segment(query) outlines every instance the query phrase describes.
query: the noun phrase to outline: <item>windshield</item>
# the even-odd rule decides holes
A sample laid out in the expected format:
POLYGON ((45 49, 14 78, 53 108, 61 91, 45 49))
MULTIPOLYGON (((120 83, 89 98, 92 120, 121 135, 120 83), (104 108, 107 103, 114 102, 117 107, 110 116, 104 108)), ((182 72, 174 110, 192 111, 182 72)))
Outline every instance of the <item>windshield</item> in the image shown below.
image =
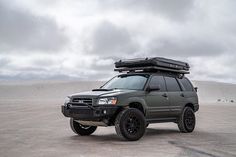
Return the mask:
POLYGON ((104 85, 102 88, 103 89, 124 89, 137 90, 141 90, 143 89, 146 82, 149 76, 147 75, 120 75, 116 77, 115 77, 104 85))

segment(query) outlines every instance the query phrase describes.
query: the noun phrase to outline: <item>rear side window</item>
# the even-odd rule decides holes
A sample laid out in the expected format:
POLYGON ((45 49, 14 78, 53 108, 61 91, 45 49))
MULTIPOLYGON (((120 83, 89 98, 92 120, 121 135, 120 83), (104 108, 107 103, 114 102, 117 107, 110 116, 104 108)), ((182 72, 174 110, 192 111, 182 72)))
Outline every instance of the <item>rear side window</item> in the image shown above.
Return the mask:
POLYGON ((153 76, 151 79, 149 84, 152 85, 159 85, 160 89, 159 91, 162 91, 160 92, 165 91, 166 91, 165 81, 163 76, 153 76))
POLYGON ((193 87, 189 80, 186 78, 182 78, 184 79, 179 79, 179 80, 183 86, 186 92, 187 91, 193 91, 193 87))
POLYGON ((176 79, 177 78, 169 77, 165 77, 166 85, 168 91, 171 92, 181 91, 180 87, 176 79))

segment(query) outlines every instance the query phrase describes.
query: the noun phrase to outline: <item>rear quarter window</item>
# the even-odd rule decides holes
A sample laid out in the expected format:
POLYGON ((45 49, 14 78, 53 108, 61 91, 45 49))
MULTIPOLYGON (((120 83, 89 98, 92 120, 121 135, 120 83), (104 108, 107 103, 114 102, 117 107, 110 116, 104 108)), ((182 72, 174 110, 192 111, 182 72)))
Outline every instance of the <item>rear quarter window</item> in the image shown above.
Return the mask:
POLYGON ((193 91, 193 87, 189 80, 186 78, 182 78, 184 79, 178 79, 183 86, 185 91, 193 91))

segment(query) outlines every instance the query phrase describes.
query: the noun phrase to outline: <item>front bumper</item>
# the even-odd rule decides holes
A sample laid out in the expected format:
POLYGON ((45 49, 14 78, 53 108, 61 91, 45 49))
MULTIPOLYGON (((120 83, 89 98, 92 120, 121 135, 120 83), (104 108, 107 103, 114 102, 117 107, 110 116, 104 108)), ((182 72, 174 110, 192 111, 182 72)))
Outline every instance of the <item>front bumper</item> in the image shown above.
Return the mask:
POLYGON ((197 112, 199 109, 199 104, 194 104, 194 112, 197 112))
POLYGON ((95 106, 91 108, 92 107, 84 106, 72 106, 62 105, 61 108, 62 112, 65 117, 70 117, 75 119, 76 120, 84 120, 95 121, 99 121, 106 118, 108 119, 113 117, 116 113, 117 112, 119 107, 117 106, 110 106, 112 105, 106 106, 95 106))

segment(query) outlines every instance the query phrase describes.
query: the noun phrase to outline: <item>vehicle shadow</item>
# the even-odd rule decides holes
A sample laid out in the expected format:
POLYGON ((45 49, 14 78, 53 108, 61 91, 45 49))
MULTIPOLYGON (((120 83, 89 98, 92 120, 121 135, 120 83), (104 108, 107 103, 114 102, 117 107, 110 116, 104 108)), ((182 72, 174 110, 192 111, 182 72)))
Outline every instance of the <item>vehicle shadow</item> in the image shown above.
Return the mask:
POLYGON ((164 129, 160 128, 162 129, 158 128, 157 129, 155 128, 148 128, 147 127, 145 136, 149 136, 164 135, 176 134, 180 133, 179 130, 175 129, 164 129))
MULTIPOLYGON (((108 141, 112 142, 112 141, 116 142, 121 141, 119 142, 125 141, 127 141, 123 139, 118 137, 117 134, 113 133, 108 133, 110 134, 93 134, 89 136, 71 136, 71 139, 74 140, 82 140, 99 141, 108 141)), ((148 128, 147 127, 145 134, 143 138, 147 137, 145 138, 147 139, 152 138, 154 136, 163 136, 173 134, 179 134, 180 132, 178 130, 170 129, 148 128)))
POLYGON ((74 140, 80 140, 91 141, 95 142, 93 141, 121 141, 123 140, 119 138, 116 134, 113 133, 111 134, 96 135, 94 134, 95 135, 85 136, 80 136, 74 135, 76 136, 71 136, 71 139, 74 140))

